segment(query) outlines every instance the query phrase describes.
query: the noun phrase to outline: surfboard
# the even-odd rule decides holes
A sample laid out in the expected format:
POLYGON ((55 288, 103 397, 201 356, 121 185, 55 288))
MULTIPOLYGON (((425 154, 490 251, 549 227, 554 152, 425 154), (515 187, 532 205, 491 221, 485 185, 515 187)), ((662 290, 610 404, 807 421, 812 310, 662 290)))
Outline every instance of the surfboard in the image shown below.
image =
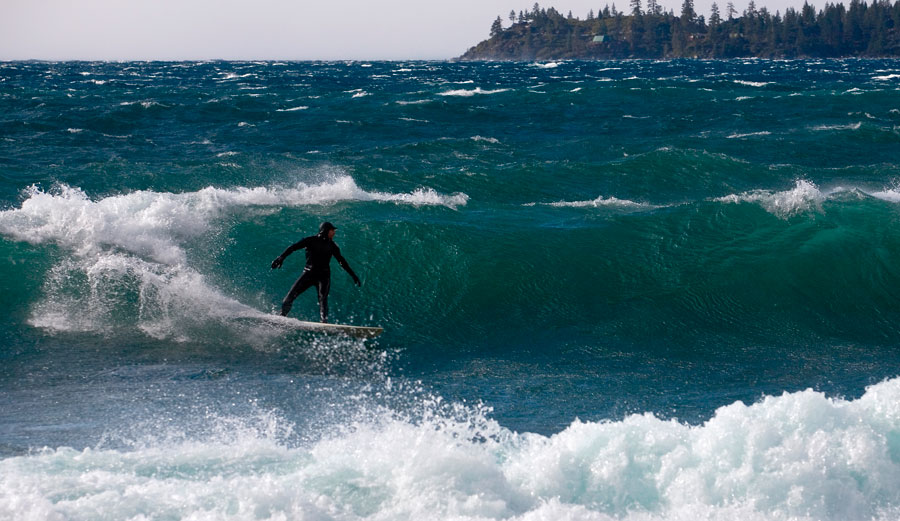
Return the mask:
POLYGON ((297 327, 301 329, 325 333, 326 334, 342 334, 358 338, 373 338, 378 336, 383 333, 383 328, 379 327, 360 326, 339 324, 300 321, 296 319, 297 327))
POLYGON ((290 317, 283 317, 279 315, 270 315, 262 314, 256 317, 278 324, 282 326, 286 326, 298 329, 328 334, 340 334, 350 336, 357 338, 373 338, 378 336, 383 333, 383 328, 379 327, 360 326, 340 324, 301 321, 290 317))

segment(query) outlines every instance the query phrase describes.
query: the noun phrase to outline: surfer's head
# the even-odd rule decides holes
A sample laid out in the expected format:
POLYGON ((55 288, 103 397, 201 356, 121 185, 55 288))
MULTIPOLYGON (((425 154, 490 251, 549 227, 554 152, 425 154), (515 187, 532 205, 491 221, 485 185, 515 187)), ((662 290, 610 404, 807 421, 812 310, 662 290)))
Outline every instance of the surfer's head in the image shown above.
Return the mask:
POLYGON ((337 228, 330 222, 327 221, 320 224, 319 235, 330 238, 333 238, 335 234, 337 228))

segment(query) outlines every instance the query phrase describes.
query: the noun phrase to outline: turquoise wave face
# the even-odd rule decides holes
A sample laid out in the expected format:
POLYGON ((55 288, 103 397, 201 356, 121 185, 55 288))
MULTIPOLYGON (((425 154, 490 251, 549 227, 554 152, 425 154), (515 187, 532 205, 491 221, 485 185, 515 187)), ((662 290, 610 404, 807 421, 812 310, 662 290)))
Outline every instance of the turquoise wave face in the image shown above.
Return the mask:
MULTIPOLYGON (((897 375, 900 259, 897 61, 567 62, 555 64, 431 63, 0 63, 0 294, 4 393, 21 406, 7 408, 0 452, 17 454, 32 446, 91 447, 119 429, 150 389, 166 388, 157 405, 179 400, 178 382, 224 381, 259 396, 306 437, 318 440, 333 428, 309 420, 328 410, 327 388, 344 400, 372 392, 393 396, 385 381, 417 382, 450 403, 484 403, 503 428, 546 435, 572 431, 575 417, 590 423, 642 412, 700 423, 722 406, 808 388, 854 398, 868 385, 897 375), (273 258, 327 219, 339 225, 337 242, 364 285, 358 290, 337 266, 333 266, 332 321, 385 327, 385 336, 368 343, 325 340, 265 322, 302 268, 302 252, 290 257, 279 272, 268 269, 273 258), (311 409, 296 412, 293 385, 311 386, 311 409), (174 370, 162 377, 112 369, 157 364, 174 370), (86 424, 59 420, 84 414, 84 407, 106 412, 86 424), (120 410, 92 391, 95 383, 126 403, 120 410)), ((315 296, 308 292, 294 306, 295 317, 316 318, 315 296)), ((197 400, 220 416, 235 414, 215 398, 217 390, 197 400)), ((201 411, 187 407, 174 414, 177 431, 201 411)), ((633 503, 652 510, 662 501, 656 492, 633 503)), ((405 415, 404 393, 383 407, 405 415)))
MULTIPOLYGON (((612 198, 493 207, 499 218, 489 219, 463 193, 443 194, 430 190, 396 193, 364 191, 348 174, 317 185, 202 190, 178 193, 139 191, 93 200, 81 190, 66 187, 49 193, 34 188, 20 206, 0 213, 0 227, 7 238, 11 305, 16 318, 50 330, 105 331, 127 334, 173 339, 186 335, 177 322, 219 324, 258 311, 269 312, 303 267, 303 253, 289 259, 283 271, 270 272, 267 262, 330 215, 340 214, 344 253, 364 276, 365 290, 355 291, 342 271, 335 274, 335 311, 346 320, 380 324, 397 333, 401 343, 492 346, 514 338, 519 343, 554 330, 576 327, 578 341, 614 336, 633 347, 658 341, 685 349, 723 338, 763 338, 775 345, 809 336, 878 343, 897 335, 892 287, 898 282, 892 261, 900 245, 891 222, 895 214, 894 192, 863 193, 857 189, 826 194, 806 180, 783 192, 757 191, 671 205, 656 205, 612 198), (41 270, 23 278, 24 265, 41 270)), ((211 338, 225 343, 233 333, 226 328, 211 338)), ((313 319, 317 309, 307 303, 299 315, 313 319)), ((195 341, 210 341, 207 334, 187 336, 195 341)), ((539 348, 554 352, 554 341, 539 348)))

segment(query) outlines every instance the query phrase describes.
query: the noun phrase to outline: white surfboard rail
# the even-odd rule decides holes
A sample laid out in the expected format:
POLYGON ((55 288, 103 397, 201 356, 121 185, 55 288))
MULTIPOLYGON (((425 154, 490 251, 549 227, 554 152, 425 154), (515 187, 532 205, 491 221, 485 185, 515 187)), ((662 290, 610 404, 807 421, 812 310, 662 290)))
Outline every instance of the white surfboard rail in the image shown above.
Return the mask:
POLYGON ((373 338, 378 336, 383 333, 383 328, 379 327, 361 326, 338 324, 314 322, 303 321, 288 317, 261 313, 248 318, 261 319, 282 326, 327 334, 341 334, 358 338, 373 338))
POLYGON ((383 333, 383 328, 377 327, 359 326, 338 324, 311 322, 295 320, 297 327, 301 329, 331 334, 343 334, 359 338, 373 338, 383 333))

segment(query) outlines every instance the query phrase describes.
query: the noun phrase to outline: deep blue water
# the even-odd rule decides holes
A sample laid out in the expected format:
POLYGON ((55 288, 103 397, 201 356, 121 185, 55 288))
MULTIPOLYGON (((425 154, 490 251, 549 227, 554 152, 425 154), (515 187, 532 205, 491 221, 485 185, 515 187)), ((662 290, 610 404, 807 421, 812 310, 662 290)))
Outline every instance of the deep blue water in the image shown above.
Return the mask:
MULTIPOLYGON (((364 62, 306 63, 0 63, 0 325, 0 519, 234 519, 863 519, 895 519, 900 509, 900 193, 900 60, 738 61, 524 63, 364 62), (290 244, 315 232, 323 219, 337 224, 340 249, 364 282, 360 289, 334 264, 331 320, 386 328, 383 336, 367 341, 316 335, 267 320, 302 269, 303 253, 296 253, 276 272, 268 264, 290 244)), ((318 317, 313 290, 298 298, 292 314, 303 321, 318 317)))

